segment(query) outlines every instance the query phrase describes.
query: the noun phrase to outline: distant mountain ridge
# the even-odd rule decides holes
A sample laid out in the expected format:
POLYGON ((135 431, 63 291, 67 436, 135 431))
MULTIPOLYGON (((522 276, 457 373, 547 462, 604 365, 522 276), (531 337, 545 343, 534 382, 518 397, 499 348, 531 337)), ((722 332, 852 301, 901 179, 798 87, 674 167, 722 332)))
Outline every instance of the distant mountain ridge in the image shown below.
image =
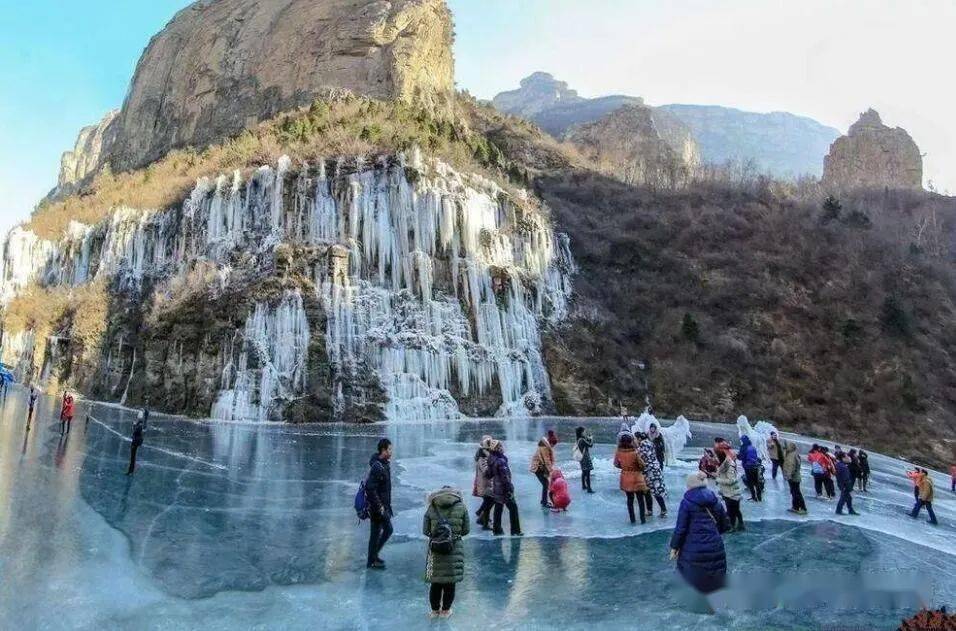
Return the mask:
MULTIPOLYGON (((690 129, 699 147, 702 161, 711 164, 721 164, 728 161, 753 162, 759 171, 789 178, 805 174, 820 176, 823 170, 823 159, 833 141, 841 135, 839 131, 808 118, 784 112, 757 113, 719 106, 672 104, 653 108, 655 112, 670 114, 690 129)), ((499 111, 530 119, 550 135, 561 138, 574 126, 594 122, 605 117, 625 105, 644 104, 644 99, 623 94, 586 99, 547 72, 536 72, 522 81, 519 89, 501 93, 492 102, 499 111)))

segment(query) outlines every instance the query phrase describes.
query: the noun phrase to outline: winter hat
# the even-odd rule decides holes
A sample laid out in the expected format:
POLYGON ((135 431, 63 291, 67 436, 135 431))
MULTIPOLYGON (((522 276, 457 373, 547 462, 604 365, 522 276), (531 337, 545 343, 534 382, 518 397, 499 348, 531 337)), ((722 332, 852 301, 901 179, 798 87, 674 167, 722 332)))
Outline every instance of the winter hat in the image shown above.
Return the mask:
POLYGON ((690 491, 690 489, 698 488, 706 486, 706 476, 700 472, 696 472, 688 475, 686 482, 687 487, 690 491))

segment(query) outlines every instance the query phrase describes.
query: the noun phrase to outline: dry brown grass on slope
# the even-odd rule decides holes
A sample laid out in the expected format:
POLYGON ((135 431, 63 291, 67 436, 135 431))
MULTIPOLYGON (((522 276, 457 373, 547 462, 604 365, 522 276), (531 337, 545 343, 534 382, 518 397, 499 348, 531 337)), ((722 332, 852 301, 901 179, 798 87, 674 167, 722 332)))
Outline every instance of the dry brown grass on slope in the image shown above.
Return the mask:
POLYGON ((53 334, 69 340, 72 349, 79 354, 78 360, 88 365, 93 363, 99 358, 103 336, 107 328, 109 299, 106 284, 101 279, 76 288, 59 287, 53 288, 33 287, 17 296, 8 304, 3 313, 3 324, 5 335, 27 330, 34 331, 37 347, 34 356, 34 372, 39 374, 49 339, 53 334))
MULTIPOLYGON (((107 171, 99 175, 85 191, 61 201, 40 205, 25 227, 48 239, 60 238, 71 220, 92 225, 104 218, 113 207, 126 206, 142 209, 163 209, 182 203, 198 178, 238 169, 249 170, 265 164, 273 164, 284 154, 295 160, 309 162, 340 156, 360 156, 408 150, 414 146, 459 168, 492 177, 506 185, 508 177, 519 182, 528 175, 512 162, 522 156, 507 157, 473 121, 482 121, 495 120, 486 108, 465 97, 460 99, 459 114, 454 120, 437 118, 427 111, 404 103, 374 100, 348 95, 341 95, 325 100, 318 100, 309 108, 282 115, 234 138, 200 152, 187 149, 174 151, 163 159, 142 170, 116 174, 107 171)), ((541 135, 517 120, 497 119, 497 129, 505 125, 524 130, 520 134, 536 138, 541 135)))

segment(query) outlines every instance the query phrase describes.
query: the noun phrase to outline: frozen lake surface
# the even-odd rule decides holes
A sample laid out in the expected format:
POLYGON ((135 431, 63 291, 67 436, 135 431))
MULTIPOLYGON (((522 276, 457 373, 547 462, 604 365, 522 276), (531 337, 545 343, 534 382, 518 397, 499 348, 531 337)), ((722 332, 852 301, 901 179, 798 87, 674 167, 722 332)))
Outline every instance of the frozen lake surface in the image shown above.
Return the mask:
POLYGON ((938 528, 907 517, 913 495, 901 461, 872 455, 871 492, 854 497, 860 517, 835 517, 834 504, 814 500, 807 467, 803 486, 811 515, 789 519, 785 482, 768 480, 765 503, 743 505, 748 532, 726 536, 730 575, 737 588, 715 602, 716 615, 696 614, 675 584, 666 548, 687 473, 695 468, 700 449, 718 433, 736 441, 736 427, 692 423, 693 437, 681 456, 687 463, 666 469, 670 517, 631 527, 610 461, 618 420, 540 419, 297 427, 195 422, 153 415, 135 477, 125 477, 132 413, 95 404, 89 425, 82 422, 88 408, 81 404, 71 435, 61 441, 53 399, 43 399, 28 430, 24 391, 14 388, 0 409, 0 629, 394 629, 581 628, 793 629, 840 628, 890 629, 921 606, 956 605, 956 505, 946 477, 936 475, 938 528), (421 522, 424 493, 447 483, 471 492, 475 446, 484 433, 505 439, 516 482, 525 538, 495 538, 480 532, 466 539, 467 569, 451 621, 428 621, 421 522), (351 501, 379 436, 395 442, 394 484, 395 534, 383 552, 389 569, 380 573, 365 572, 367 525, 356 520, 351 501), (559 464, 571 480, 573 502, 567 514, 552 514, 537 507, 539 485, 526 468, 535 442, 550 427, 559 431, 559 464), (594 496, 582 495, 569 443, 577 424, 586 425, 596 434, 594 496), (792 585, 803 579, 814 589, 799 591, 792 585), (791 583, 791 590, 770 591, 779 582, 791 583))

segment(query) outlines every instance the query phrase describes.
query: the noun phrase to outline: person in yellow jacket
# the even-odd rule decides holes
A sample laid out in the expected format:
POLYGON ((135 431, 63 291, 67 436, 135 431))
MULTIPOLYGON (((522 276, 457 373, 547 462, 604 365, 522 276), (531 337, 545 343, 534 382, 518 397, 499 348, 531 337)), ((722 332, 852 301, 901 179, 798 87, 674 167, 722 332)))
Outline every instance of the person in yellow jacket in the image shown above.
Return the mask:
POLYGON ((932 502, 934 498, 934 488, 932 479, 929 473, 926 469, 921 469, 916 479, 917 493, 916 503, 910 515, 913 519, 917 518, 922 508, 925 507, 929 514, 929 523, 933 525, 939 525, 932 507, 932 502))

